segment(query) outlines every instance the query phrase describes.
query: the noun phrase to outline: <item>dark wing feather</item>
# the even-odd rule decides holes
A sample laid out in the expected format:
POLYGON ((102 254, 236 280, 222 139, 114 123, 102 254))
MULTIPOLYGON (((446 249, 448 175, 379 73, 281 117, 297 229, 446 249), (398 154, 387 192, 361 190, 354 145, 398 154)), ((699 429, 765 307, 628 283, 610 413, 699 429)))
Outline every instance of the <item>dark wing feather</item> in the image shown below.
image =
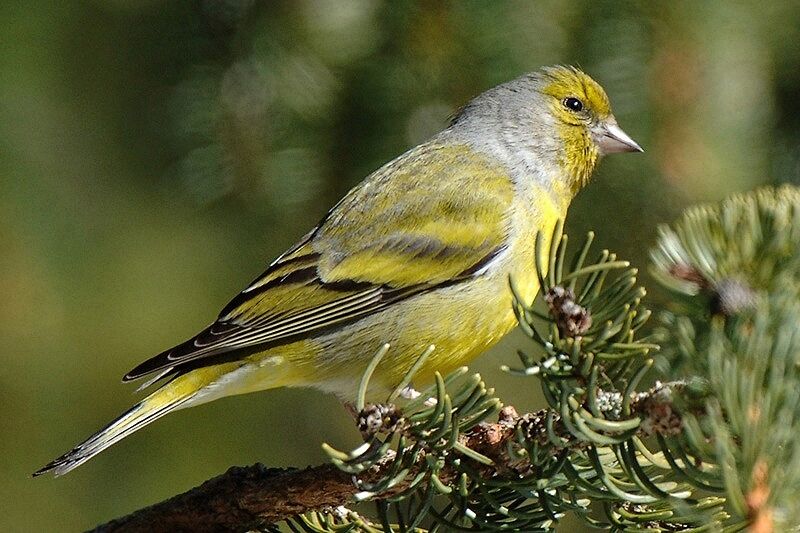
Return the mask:
MULTIPOLYGON (((504 248, 500 247, 466 270, 462 275, 445 282, 432 285, 424 284, 404 288, 378 287, 353 282, 354 286, 364 287, 356 291, 342 291, 343 296, 324 305, 287 315, 273 315, 241 324, 219 319, 192 338, 144 362, 125 375, 124 381, 134 380, 152 373, 181 365, 202 358, 207 358, 256 346, 266 346, 297 338, 341 324, 354 321, 379 311, 398 301, 430 290, 457 283, 470 277, 497 256, 504 248)), ((327 290, 341 291, 341 282, 326 284, 317 278, 312 282, 327 290)))
POLYGON ((288 342, 380 311, 400 300, 479 275, 487 264, 505 249, 508 234, 507 215, 513 194, 512 184, 504 172, 472 153, 435 146, 422 146, 391 163, 348 194, 326 217, 319 226, 281 257, 224 308, 215 322, 191 339, 142 363, 124 377, 126 381, 190 363, 189 368, 223 354, 288 342), (419 181, 413 172, 404 172, 403 157, 412 157, 415 163, 439 174, 438 180, 419 181), (389 180, 395 182, 393 187, 382 186, 389 180))

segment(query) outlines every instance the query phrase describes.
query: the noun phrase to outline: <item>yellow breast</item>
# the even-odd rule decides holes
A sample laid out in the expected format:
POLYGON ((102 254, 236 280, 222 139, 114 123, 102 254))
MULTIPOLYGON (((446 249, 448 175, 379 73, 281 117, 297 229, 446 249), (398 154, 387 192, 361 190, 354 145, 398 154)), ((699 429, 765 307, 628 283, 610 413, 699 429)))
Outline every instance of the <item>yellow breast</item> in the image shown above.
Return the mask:
MULTIPOLYGON (((539 291, 539 285, 536 273, 535 243, 537 233, 541 233, 542 243, 541 249, 544 256, 547 252, 557 220, 565 218, 570 195, 565 190, 549 191, 540 186, 531 186, 530 189, 520 194, 515 206, 515 228, 508 269, 508 273, 526 303, 531 303, 539 291)), ((546 268, 546 257, 542 257, 540 261, 546 268)))

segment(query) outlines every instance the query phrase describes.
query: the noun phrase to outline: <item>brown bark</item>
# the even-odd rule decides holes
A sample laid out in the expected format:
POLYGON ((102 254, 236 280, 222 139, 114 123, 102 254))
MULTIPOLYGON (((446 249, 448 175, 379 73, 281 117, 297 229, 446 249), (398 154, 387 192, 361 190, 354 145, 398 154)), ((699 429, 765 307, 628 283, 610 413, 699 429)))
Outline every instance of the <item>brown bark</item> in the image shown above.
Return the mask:
MULTIPOLYGON (((351 504, 355 494, 361 490, 355 484, 354 477, 329 464, 299 469, 277 469, 258 464, 247 467, 235 467, 191 490, 97 527, 94 531, 103 533, 178 532, 239 532, 250 531, 306 512, 351 504)), ((483 476, 529 473, 530 463, 508 458, 508 440, 515 438, 517 427, 521 426, 526 436, 546 442, 544 425, 548 415, 547 409, 519 416, 513 407, 507 406, 501 412, 497 422, 480 424, 460 437, 460 443, 494 460, 494 465, 473 464, 483 476)), ((631 407, 642 419, 641 434, 680 432, 680 419, 670 407, 670 401, 662 394, 683 384, 658 385, 648 393, 639 394, 631 407)), ((381 479, 392 457, 389 453, 384 461, 358 477, 366 483, 373 483, 381 479)), ((556 429, 563 442, 562 450, 585 445, 569 434, 556 416, 556 429)), ((447 465, 438 475, 445 484, 452 481, 459 472, 447 465)), ((378 497, 385 497, 404 490, 403 483, 378 497)), ((412 478, 416 472, 410 472, 408 478, 412 478)), ((425 464, 421 458, 418 464, 425 464)))
POLYGON ((247 531, 314 509, 340 505, 350 500, 357 490, 350 476, 331 465, 323 465, 302 469, 283 469, 267 468, 259 463, 248 467, 235 467, 191 490, 149 507, 97 527, 94 531, 112 533, 203 531, 247 531))
MULTIPOLYGON (((361 490, 355 483, 354 477, 329 464, 299 469, 290 468, 284 469, 268 468, 260 464, 245 467, 235 467, 191 490, 97 527, 94 533, 197 532, 245 532, 313 510, 331 508, 352 503, 354 495, 361 490)), ((500 445, 513 435, 514 425, 501 420, 497 423, 480 425, 461 439, 461 443, 499 460, 505 449, 500 445)), ((380 480, 393 455, 389 453, 382 463, 357 477, 368 484, 380 480)), ((402 483, 380 496, 385 497, 403 490, 407 485, 402 483)), ((453 471, 445 470, 438 476, 446 483, 453 478, 453 471)), ((512 409, 503 412, 516 414, 512 409)), ((409 479, 416 473, 410 472, 409 479)))

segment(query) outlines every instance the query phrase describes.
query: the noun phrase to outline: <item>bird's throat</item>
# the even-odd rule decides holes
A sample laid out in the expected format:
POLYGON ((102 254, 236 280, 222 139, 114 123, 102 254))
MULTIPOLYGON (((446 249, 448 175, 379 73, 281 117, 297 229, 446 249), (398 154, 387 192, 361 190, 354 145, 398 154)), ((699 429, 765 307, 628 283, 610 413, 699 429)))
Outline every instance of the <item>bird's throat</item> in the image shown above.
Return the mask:
POLYGON ((562 140, 563 152, 559 162, 568 179, 568 187, 573 195, 587 184, 599 160, 599 150, 588 132, 584 128, 566 124, 561 127, 560 136, 562 140))

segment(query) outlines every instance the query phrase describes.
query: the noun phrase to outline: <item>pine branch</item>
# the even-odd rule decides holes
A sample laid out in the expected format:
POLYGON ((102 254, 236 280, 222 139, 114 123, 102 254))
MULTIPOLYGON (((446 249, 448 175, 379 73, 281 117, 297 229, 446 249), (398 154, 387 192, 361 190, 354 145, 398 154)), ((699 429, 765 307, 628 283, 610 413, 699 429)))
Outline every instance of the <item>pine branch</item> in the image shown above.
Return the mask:
POLYGON ((248 467, 232 467, 225 472, 184 493, 96 527, 95 532, 129 532, 222 531, 249 531, 270 523, 313 509, 339 505, 349 499, 356 490, 349 475, 328 464, 302 469, 267 468, 259 463, 248 467))
MULTIPOLYGON (((361 484, 373 484, 384 477, 394 458, 394 454, 388 453, 376 466, 357 477, 362 483, 356 484, 354 477, 329 464, 299 469, 268 468, 260 464, 244 467, 234 467, 191 490, 97 527, 94 531, 98 533, 121 533, 195 531, 250 531, 312 511, 323 511, 353 504, 361 484)), ((530 463, 509 456, 509 446, 519 431, 543 444, 547 443, 547 418, 555 419, 555 432, 564 439, 564 445, 556 452, 564 454, 587 444, 572 436, 554 411, 547 409, 521 415, 510 405, 501 410, 497 423, 480 423, 459 439, 461 444, 491 459, 492 465, 473 462, 476 469, 486 478, 527 475, 531 467, 530 463)), ((672 395, 681 392, 685 385, 682 381, 657 385, 648 392, 637 394, 632 403, 632 414, 643 419, 638 436, 644 438, 654 434, 671 435, 681 431, 680 417, 671 402, 672 395)), ((373 499, 386 499, 407 489, 407 483, 401 483, 373 499)), ((438 476, 445 483, 451 483, 460 473, 447 466, 438 476)), ((424 468, 425 458, 421 455, 416 463, 418 468, 424 468)), ((622 402, 620 397, 605 399, 612 402, 622 402)))
POLYGON ((637 282, 637 270, 604 249, 594 261, 588 259, 594 234, 589 234, 570 261, 567 257, 567 239, 558 225, 551 235, 536 236, 536 270, 540 287, 539 305, 522 300, 512 281, 513 307, 523 332, 539 347, 535 352, 519 352, 522 368, 505 370, 535 380, 542 389, 548 408, 519 416, 511 406, 505 407, 478 375, 468 376, 466 367, 441 377, 415 399, 402 394, 434 348, 423 353, 383 404, 365 404, 370 378, 391 346, 385 344, 366 367, 355 403, 364 444, 347 453, 323 446, 333 464, 304 469, 235 468, 184 494, 99 527, 97 531, 284 531, 388 533, 418 531, 427 523, 433 531, 551 531, 568 512, 597 528, 615 531, 739 531, 746 528, 765 533, 800 524, 796 495, 800 488, 800 357, 800 190, 788 187, 737 196, 719 205, 690 209, 673 228, 664 227, 653 256, 652 273, 672 294, 670 306, 660 313, 657 331, 645 326, 651 312, 640 304, 646 292, 637 282), (366 518, 345 506, 369 500, 376 501, 376 518, 366 518), (654 365, 662 379, 675 380, 638 392, 654 365))

